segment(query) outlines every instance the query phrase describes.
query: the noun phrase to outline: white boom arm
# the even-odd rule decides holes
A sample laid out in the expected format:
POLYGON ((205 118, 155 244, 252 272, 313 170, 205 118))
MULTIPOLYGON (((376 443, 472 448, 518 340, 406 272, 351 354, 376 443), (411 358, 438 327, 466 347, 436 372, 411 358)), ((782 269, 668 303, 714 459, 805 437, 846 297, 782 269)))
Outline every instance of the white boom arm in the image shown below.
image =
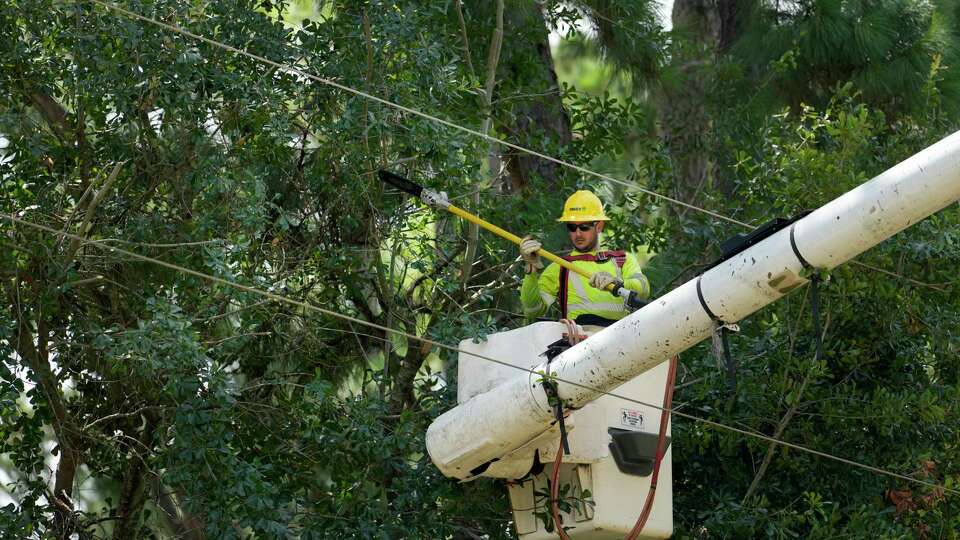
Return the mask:
MULTIPOLYGON (((803 267, 799 255, 815 268, 828 269, 838 266, 889 237, 960 199, 960 132, 955 133, 794 223, 691 280, 557 357, 548 368, 558 379, 559 398, 577 408, 598 397, 598 391, 609 391, 710 336, 716 322, 708 312, 726 323, 737 322, 808 281, 799 275, 803 267)), ((447 476, 463 479, 477 475, 485 465, 520 447, 548 429, 554 417, 539 375, 524 373, 514 379, 474 397, 437 418, 428 428, 426 445, 433 462, 447 476)), ((545 362, 533 371, 548 372, 545 362)))

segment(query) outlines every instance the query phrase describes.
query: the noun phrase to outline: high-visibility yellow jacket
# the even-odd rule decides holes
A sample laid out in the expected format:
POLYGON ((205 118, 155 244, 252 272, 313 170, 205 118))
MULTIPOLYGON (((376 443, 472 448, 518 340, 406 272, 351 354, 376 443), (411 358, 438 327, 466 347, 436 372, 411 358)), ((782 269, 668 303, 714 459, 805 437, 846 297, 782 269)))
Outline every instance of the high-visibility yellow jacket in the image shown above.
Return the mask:
MULTIPOLYGON (((629 313, 626 309, 622 298, 613 295, 607 291, 590 287, 588 278, 574 272, 567 272, 567 319, 575 319, 582 314, 591 314, 612 320, 619 320, 629 313)), ((543 272, 526 274, 521 286, 521 301, 526 318, 541 317, 558 298, 561 267, 552 262, 543 272)), ((632 253, 627 253, 622 269, 618 266, 616 260, 611 257, 604 262, 588 261, 575 261, 571 263, 592 273, 604 271, 622 280, 625 288, 637 292, 643 300, 649 298, 651 292, 649 282, 642 272, 638 261, 632 253)), ((575 249, 570 256, 585 255, 575 249)), ((598 251, 593 251, 588 254, 596 255, 598 251)))

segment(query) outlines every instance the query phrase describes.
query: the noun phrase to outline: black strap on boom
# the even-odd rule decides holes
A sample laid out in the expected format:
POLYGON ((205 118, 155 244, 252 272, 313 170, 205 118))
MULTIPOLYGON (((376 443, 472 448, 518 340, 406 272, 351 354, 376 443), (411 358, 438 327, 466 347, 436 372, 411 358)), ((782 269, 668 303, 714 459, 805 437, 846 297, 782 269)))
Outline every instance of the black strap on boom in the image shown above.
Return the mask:
MULTIPOLYGON (((711 269, 786 228, 790 226, 790 241, 794 252, 805 268, 812 269, 808 262, 801 256, 794 241, 793 230, 795 224, 811 212, 804 211, 791 218, 776 218, 747 233, 733 236, 721 244, 721 256, 706 269, 711 269)), ((732 397, 736 392, 738 367, 731 353, 728 336, 736 327, 717 316, 709 307, 704 297, 701 287, 702 273, 696 283, 697 295, 702 308, 714 323, 714 349, 719 364, 722 355, 727 378, 728 393, 732 397)), ((814 272, 811 279, 813 283, 813 307, 815 322, 819 326, 819 311, 817 287, 820 277, 818 273, 814 272)), ((820 351, 820 337, 818 328, 817 345, 820 351)))
POLYGON ((802 256, 796 243, 794 230, 795 228, 795 223, 790 226, 789 236, 791 248, 794 254, 805 270, 810 273, 811 291, 811 306, 812 318, 815 334, 815 360, 819 361, 822 357, 822 332, 820 323, 819 302, 819 285, 822 281, 822 274, 802 256))
MULTIPOLYGON (((569 446, 563 411, 563 402, 559 395, 558 389, 554 381, 548 379, 549 375, 545 375, 543 383, 544 390, 548 397, 548 400, 552 402, 554 415, 559 426, 561 442, 563 450, 566 455, 570 454, 569 446)), ((547 349, 542 355, 547 357, 547 370, 549 374, 549 366, 553 359, 563 352, 571 347, 570 343, 564 337, 550 344, 547 349)))
POLYGON ((701 284, 702 274, 697 277, 696 288, 698 299, 702 307, 711 320, 724 324, 724 322, 711 310, 706 302, 702 291, 701 284))
POLYGON ((732 399, 736 395, 738 380, 738 366, 736 361, 731 353, 731 349, 728 337, 732 332, 727 325, 722 325, 719 329, 722 345, 727 378, 727 387, 728 397, 732 399))
POLYGON ((721 252, 721 256, 710 265, 707 270, 714 267, 771 236, 781 230, 792 225, 810 213, 810 211, 804 211, 790 218, 775 218, 747 233, 736 235, 724 241, 720 246, 721 252))
POLYGON ((713 342, 714 350, 718 363, 722 360, 727 379, 727 391, 730 398, 735 397, 738 381, 738 366, 731 353, 728 335, 737 326, 725 322, 710 309, 703 295, 701 284, 702 273, 697 279, 696 284, 697 293, 701 306, 714 323, 713 342))

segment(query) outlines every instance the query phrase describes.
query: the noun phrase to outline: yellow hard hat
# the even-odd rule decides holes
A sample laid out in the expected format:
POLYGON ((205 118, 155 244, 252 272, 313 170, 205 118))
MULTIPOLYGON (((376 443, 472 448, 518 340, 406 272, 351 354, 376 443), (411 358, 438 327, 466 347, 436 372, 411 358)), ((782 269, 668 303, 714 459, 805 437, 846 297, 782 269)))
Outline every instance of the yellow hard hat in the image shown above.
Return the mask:
POLYGON ((567 199, 563 207, 563 215, 556 221, 561 222, 576 222, 605 221, 609 220, 604 211, 601 201, 593 192, 586 190, 577 191, 567 199))

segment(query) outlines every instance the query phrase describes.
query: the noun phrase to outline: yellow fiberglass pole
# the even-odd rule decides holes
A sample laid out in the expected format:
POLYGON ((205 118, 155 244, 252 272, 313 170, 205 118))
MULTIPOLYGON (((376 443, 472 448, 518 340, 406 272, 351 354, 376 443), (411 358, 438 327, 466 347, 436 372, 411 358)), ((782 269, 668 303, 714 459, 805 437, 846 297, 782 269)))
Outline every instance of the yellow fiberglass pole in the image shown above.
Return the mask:
MULTIPOLYGON (((477 225, 519 246, 522 241, 521 238, 463 209, 451 204, 444 193, 434 191, 423 187, 405 178, 385 170, 379 170, 378 175, 382 181, 414 196, 431 206, 440 207, 461 218, 477 225)), ((537 251, 538 255, 567 269, 590 279, 593 274, 542 248, 537 251)), ((610 284, 604 289, 621 298, 632 308, 640 307, 642 303, 635 293, 618 284, 610 284)))
MULTIPOLYGON (((521 238, 489 222, 454 205, 450 204, 446 206, 446 210, 499 236, 519 246, 522 240, 521 238)), ((552 253, 542 248, 536 254, 567 269, 588 278, 592 277, 591 273, 552 253)), ((606 290, 612 290, 613 286, 612 283, 606 290)))

